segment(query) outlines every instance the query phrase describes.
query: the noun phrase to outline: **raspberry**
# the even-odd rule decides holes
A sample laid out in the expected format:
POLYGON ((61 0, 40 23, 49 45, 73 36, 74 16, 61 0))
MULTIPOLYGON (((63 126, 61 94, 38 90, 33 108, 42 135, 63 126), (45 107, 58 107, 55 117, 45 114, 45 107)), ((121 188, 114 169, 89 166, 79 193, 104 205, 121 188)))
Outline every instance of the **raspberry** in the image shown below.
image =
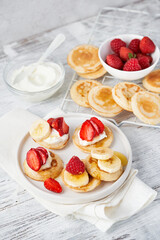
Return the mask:
POLYGON ((66 167, 66 171, 67 171, 72 174, 74 175, 78 175, 83 173, 85 170, 85 166, 83 162, 76 156, 73 156, 67 164, 66 167))
POLYGON ((123 68, 124 71, 137 71, 142 69, 137 59, 136 58, 132 58, 128 60, 125 64, 123 68))
POLYGON ((112 51, 113 51, 118 54, 119 54, 120 48, 122 47, 126 47, 126 43, 120 39, 116 38, 118 39, 113 39, 110 43, 110 44, 112 51))
POLYGON ((119 70, 123 68, 123 63, 121 59, 117 56, 114 54, 110 54, 112 55, 108 55, 106 59, 106 63, 110 66, 114 68, 119 69, 119 70))
POLYGON ((144 56, 140 57, 138 61, 142 69, 148 68, 150 65, 149 58, 147 56, 144 56))
POLYGON ((141 52, 140 51, 139 47, 140 41, 139 39, 134 39, 132 40, 131 41, 129 44, 128 48, 130 49, 135 53, 141 52))

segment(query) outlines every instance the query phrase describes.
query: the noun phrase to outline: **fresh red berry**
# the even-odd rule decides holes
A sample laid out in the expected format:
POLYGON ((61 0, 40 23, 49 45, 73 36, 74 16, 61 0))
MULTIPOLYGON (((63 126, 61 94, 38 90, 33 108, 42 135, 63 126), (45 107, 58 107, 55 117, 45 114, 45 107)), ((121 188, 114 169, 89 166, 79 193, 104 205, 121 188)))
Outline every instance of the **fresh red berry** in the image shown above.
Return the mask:
POLYGON ((42 159, 43 164, 45 164, 47 160, 48 156, 48 154, 47 150, 42 147, 39 147, 35 149, 39 152, 39 153, 42 159))
POLYGON ((99 129, 99 133, 102 133, 104 130, 104 125, 98 118, 94 117, 93 117, 89 120, 95 123, 98 127, 99 129))
POLYGON ((146 56, 149 60, 150 65, 151 64, 153 60, 151 56, 149 55, 144 54, 140 53, 137 54, 137 57, 138 61, 141 57, 146 56))
POLYGON ((94 128, 95 132, 95 136, 98 136, 100 133, 98 125, 93 121, 91 120, 89 120, 92 125, 94 128))
POLYGON ((37 171, 40 169, 43 164, 42 158, 41 157, 39 151, 33 148, 32 148, 27 152, 26 159, 28 165, 32 170, 37 171))
POLYGON ((132 58, 128 60, 125 64, 123 68, 124 71, 138 71, 142 69, 140 65, 139 64, 138 59, 134 58, 132 58))
POLYGON ((91 141, 92 141, 95 135, 95 130, 93 126, 89 120, 86 120, 82 125, 80 131, 80 137, 82 140, 91 141))
POLYGON ((118 54, 119 54, 119 53, 121 47, 126 47, 126 43, 120 39, 116 38, 118 39, 113 39, 110 43, 110 44, 112 51, 118 54))
POLYGON ((51 127, 52 122, 54 119, 55 118, 49 118, 47 121, 51 127))
POLYGON ((147 56, 143 56, 141 57, 140 57, 138 61, 142 69, 148 68, 150 65, 150 64, 149 60, 147 56))
POLYGON ((116 69, 117 69, 121 70, 123 67, 123 63, 121 59, 117 56, 115 54, 111 54, 109 55, 108 55, 106 59, 106 63, 110 66, 116 69))
POLYGON ((152 40, 148 37, 145 36, 145 38, 144 36, 140 42, 140 49, 142 53, 147 54, 153 53, 155 50, 155 45, 152 40))
POLYGON ((123 61, 127 61, 130 57, 130 54, 133 58, 133 54, 134 54, 132 50, 126 47, 121 47, 120 52, 120 57, 123 61))
POLYGON ((54 180, 56 179, 49 178, 45 180, 44 183, 44 187, 48 190, 58 193, 61 193, 62 192, 62 188, 58 181, 54 180))
POLYGON ((131 40, 131 42, 129 44, 128 48, 130 49, 135 53, 136 53, 140 52, 139 43, 140 45, 140 40, 138 39, 135 39, 131 40))
POLYGON ((50 124, 50 126, 59 132, 60 136, 64 136, 63 135, 68 133, 69 131, 69 127, 64 120, 64 118, 62 117, 58 117, 60 118, 51 118, 46 121, 50 124))
POLYGON ((72 174, 74 175, 78 175, 83 173, 85 170, 85 166, 83 162, 76 156, 73 156, 67 164, 66 167, 66 171, 67 171, 72 174))

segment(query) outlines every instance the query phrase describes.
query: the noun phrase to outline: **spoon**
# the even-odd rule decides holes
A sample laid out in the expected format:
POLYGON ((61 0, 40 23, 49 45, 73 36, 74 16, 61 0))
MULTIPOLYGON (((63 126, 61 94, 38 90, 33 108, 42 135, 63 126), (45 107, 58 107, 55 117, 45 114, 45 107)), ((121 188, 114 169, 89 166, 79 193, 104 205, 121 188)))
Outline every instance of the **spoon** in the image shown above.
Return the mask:
POLYGON ((39 59, 30 70, 26 70, 22 71, 19 75, 18 74, 14 82, 14 84, 20 81, 24 76, 29 77, 33 71, 34 71, 37 66, 38 65, 40 64, 54 51, 63 43, 65 39, 65 35, 61 33, 62 34, 58 34, 56 37, 51 43, 46 50, 41 56, 39 59))

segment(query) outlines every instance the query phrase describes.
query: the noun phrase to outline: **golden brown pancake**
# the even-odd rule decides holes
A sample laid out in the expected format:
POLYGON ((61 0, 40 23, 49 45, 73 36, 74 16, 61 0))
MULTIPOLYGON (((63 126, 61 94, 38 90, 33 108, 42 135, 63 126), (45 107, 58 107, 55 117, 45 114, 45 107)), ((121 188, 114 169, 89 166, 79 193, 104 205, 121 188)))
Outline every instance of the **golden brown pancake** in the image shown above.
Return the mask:
POLYGON ((107 73, 105 72, 107 72, 103 66, 101 66, 101 68, 94 72, 86 73, 85 74, 79 73, 77 72, 78 75, 84 78, 91 79, 97 79, 101 77, 107 73))
POLYGON ((143 86, 148 90, 152 92, 159 93, 160 93, 160 69, 157 69, 146 76, 143 81, 143 86))

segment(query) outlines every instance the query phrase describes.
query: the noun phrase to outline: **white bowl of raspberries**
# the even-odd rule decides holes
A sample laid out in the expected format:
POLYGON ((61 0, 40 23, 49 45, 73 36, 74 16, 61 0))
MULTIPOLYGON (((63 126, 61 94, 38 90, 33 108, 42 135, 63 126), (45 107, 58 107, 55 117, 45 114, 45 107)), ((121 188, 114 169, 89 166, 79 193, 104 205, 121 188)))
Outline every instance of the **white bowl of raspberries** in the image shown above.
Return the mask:
POLYGON ((124 35, 119 35, 112 38, 108 39, 102 43, 99 49, 99 57, 102 64, 107 71, 109 73, 115 77, 124 80, 136 80, 144 77, 152 71, 155 67, 159 60, 160 56, 159 49, 149 37, 131 34, 122 34, 124 35))

